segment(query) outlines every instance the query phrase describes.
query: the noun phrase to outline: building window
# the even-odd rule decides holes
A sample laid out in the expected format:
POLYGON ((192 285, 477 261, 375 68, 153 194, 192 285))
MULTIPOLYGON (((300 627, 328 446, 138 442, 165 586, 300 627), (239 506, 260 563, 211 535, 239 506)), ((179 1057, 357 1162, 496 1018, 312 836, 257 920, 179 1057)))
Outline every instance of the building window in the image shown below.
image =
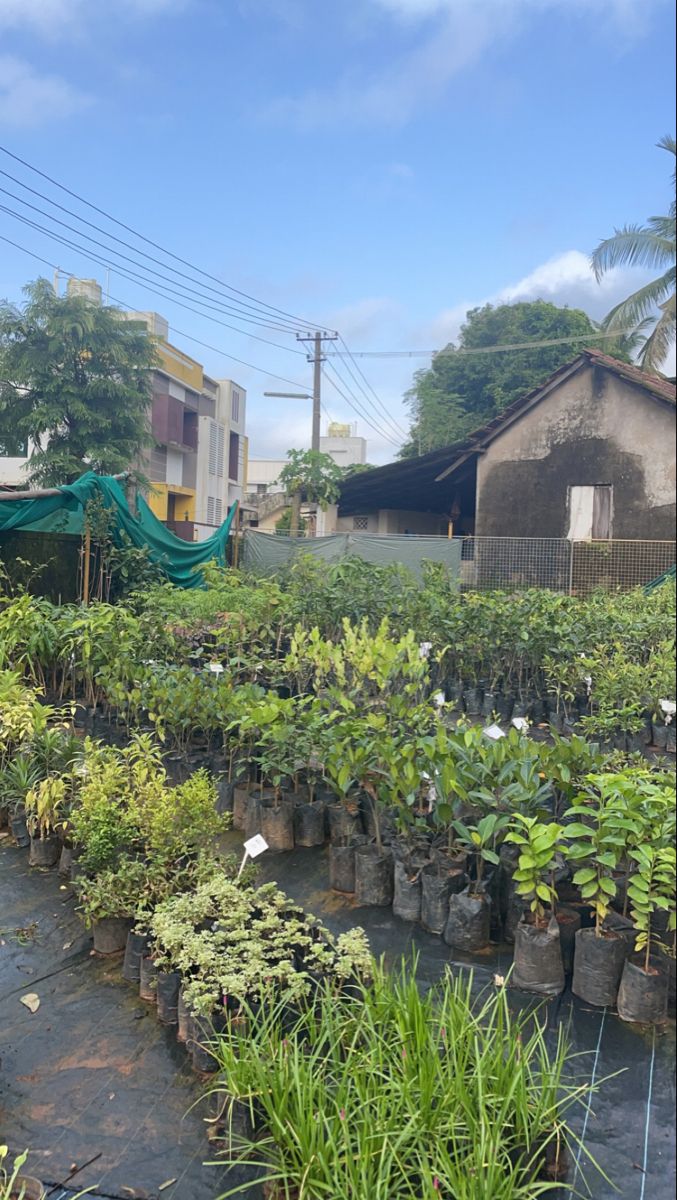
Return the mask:
POLYGON ((213 526, 222 524, 222 499, 217 497, 208 496, 207 505, 207 524, 213 526))
POLYGON ((210 421, 209 438, 209 474, 219 478, 223 478, 224 463, 225 433, 224 426, 214 421, 210 421))
POLYGON ((239 478, 240 452, 240 439, 238 434, 231 432, 229 443, 229 457, 228 478, 236 482, 239 478))
POLYGON ((233 423, 239 423, 240 405, 240 393, 233 387, 231 398, 231 419, 233 423))
POLYGON ((596 485, 592 486, 570 486, 569 491, 569 529, 567 537, 571 540, 579 540, 583 541, 611 539, 613 526, 613 487, 609 485, 596 485))
POLYGON ((368 516, 353 516, 353 531, 366 531, 368 528, 368 516))

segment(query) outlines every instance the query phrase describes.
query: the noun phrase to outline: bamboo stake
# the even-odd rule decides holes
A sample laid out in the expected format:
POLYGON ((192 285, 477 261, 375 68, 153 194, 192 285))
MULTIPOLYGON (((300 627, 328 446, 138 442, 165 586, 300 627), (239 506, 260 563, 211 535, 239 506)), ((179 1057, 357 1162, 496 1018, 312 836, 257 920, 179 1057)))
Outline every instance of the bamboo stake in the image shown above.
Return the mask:
POLYGON ((88 526, 85 531, 84 540, 83 588, 82 602, 86 606, 89 600, 90 578, 91 540, 91 532, 88 526))

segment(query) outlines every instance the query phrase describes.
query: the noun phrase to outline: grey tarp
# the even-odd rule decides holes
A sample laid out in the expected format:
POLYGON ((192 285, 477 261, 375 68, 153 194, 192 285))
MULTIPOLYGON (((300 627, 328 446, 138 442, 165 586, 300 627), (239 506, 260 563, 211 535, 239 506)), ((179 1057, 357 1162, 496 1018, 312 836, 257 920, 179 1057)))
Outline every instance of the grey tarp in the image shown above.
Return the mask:
POLYGON ((461 541, 456 539, 410 535, 402 536, 385 536, 351 533, 340 533, 318 538, 294 538, 275 535, 248 529, 244 536, 244 549, 243 564, 246 568, 265 573, 272 573, 300 554, 309 554, 327 562, 335 562, 350 556, 357 557, 367 562, 383 565, 401 564, 420 577, 423 561, 429 561, 446 564, 456 581, 460 579, 461 541))

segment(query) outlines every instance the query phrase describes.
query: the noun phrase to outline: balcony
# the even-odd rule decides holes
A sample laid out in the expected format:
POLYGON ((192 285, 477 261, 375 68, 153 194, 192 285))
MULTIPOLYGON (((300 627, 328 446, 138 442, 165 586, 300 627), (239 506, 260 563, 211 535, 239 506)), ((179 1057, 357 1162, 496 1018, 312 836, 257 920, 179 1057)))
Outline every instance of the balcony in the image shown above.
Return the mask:
POLYGON ((152 400, 151 421, 151 430, 154 440, 160 445, 174 447, 178 449, 196 451, 198 443, 198 417, 196 412, 186 409, 183 403, 176 398, 167 394, 154 393, 152 400))

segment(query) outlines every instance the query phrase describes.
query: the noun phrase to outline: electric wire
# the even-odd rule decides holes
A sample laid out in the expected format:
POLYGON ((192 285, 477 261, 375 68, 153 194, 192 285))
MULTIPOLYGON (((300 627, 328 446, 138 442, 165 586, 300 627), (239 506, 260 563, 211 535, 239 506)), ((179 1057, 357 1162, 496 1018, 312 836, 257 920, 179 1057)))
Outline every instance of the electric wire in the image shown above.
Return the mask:
MULTIPOLYGON (((172 332, 216 353, 225 358, 262 374, 269 378, 300 388, 306 387, 298 381, 283 377, 267 369, 232 355, 220 348, 209 344, 184 331, 179 330, 174 325, 169 326, 172 332)), ((53 263, 4 235, 0 233, 0 239, 43 264, 71 278, 78 278, 75 274, 53 263)), ((135 307, 117 297, 109 297, 119 306, 131 312, 138 311, 135 307)))
MULTIPOLYGON (((350 377, 341 370, 345 365, 343 359, 331 362, 325 357, 325 362, 342 388, 342 396, 350 405, 379 435, 398 448, 407 436, 385 425, 372 402, 362 388, 362 395, 357 395, 350 377)), ((335 380, 330 375, 324 377, 336 388, 335 380)))
POLYGON ((385 416, 387 424, 392 427, 398 438, 407 438, 408 434, 390 414, 357 362, 354 355, 347 345, 343 336, 339 334, 339 340, 348 357, 343 360, 351 375, 364 395, 368 399, 365 385, 373 397, 376 404, 385 416), (350 368, 348 359, 354 364, 356 374, 350 368), (362 383, 360 385, 357 375, 361 377, 362 383))
POLYGON ((359 402, 352 392, 348 395, 344 392, 340 384, 345 384, 345 380, 340 377, 331 363, 327 363, 327 365, 340 382, 338 384, 329 374, 324 376, 335 390, 349 406, 354 411, 385 441, 398 448, 401 443, 393 438, 392 435, 373 423, 370 418, 359 405, 359 402))
MULTIPOLYGON (((0 169, 0 174, 12 180, 36 196, 110 239, 172 272, 172 273, 199 285, 199 291, 184 284, 179 286, 185 291, 201 296, 207 291, 213 292, 221 303, 215 309, 234 315, 240 320, 291 333, 299 332, 299 327, 283 319, 275 320, 267 317, 258 310, 252 310, 256 315, 250 316, 243 308, 225 304, 224 299, 217 290, 176 269, 96 225, 25 184, 9 173, 0 169)), ((6 188, 0 187, 0 191, 26 207, 44 216, 49 220, 100 246, 108 252, 125 259, 141 269, 176 284, 176 280, 153 269, 108 246, 87 234, 6 188)))
POLYGON ((131 226, 120 220, 47 174, 0 143, 0 151, 19 163, 81 203, 150 246, 215 283, 221 288, 252 302, 265 310, 288 318, 301 329, 315 329, 320 330, 321 326, 298 317, 291 313, 262 301, 242 290, 225 283, 221 280, 142 234, 131 226))
POLYGON ((340 358, 377 358, 446 357, 467 356, 479 354, 489 354, 507 351, 520 351, 567 344, 575 342, 586 342, 594 340, 616 339, 636 332, 633 328, 611 331, 601 331, 588 334, 574 335, 560 338, 520 343, 504 344, 481 347, 446 348, 441 350, 409 350, 363 351, 327 351, 328 356, 340 358))
POLYGON ((47 237, 81 254, 90 261, 94 262, 103 267, 109 269, 113 266, 116 273, 132 282, 139 283, 147 290, 161 297, 216 324, 240 334, 289 353, 305 357, 302 351, 270 340, 250 331, 241 329, 210 314, 202 309, 197 308, 176 297, 181 294, 166 286, 160 291, 160 286, 154 281, 150 281, 127 268, 119 266, 86 247, 82 246, 68 238, 49 229, 4 205, 0 205, 0 210, 47 237))

